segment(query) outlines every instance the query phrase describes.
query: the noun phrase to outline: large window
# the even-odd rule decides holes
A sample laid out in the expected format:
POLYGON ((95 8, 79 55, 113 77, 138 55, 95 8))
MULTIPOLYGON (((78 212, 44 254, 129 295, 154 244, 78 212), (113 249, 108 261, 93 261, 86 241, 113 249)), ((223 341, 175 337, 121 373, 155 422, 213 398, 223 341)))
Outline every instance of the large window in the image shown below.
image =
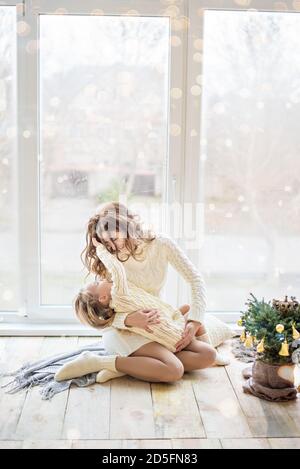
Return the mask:
POLYGON ((299 294, 300 274, 300 258, 298 254, 300 247, 300 136, 298 127, 300 103, 300 46, 299 37, 300 15, 280 12, 252 12, 207 10, 204 15, 202 121, 200 141, 200 175, 205 206, 205 241, 202 249, 201 264, 207 280, 210 310, 231 311, 242 308, 250 292, 267 299, 299 294))
MULTIPOLYGON (((0 9, 0 176, 0 316, 18 321, 24 313, 28 322, 76 322, 71 301, 87 275, 80 260, 88 219, 103 202, 119 199, 139 213, 148 226, 160 231, 170 231, 203 275, 207 288, 207 311, 219 314, 231 321, 244 309, 249 293, 268 298, 299 294, 300 277, 299 242, 300 213, 299 209, 300 139, 297 127, 300 101, 299 1, 286 3, 269 0, 116 0, 2 0, 0 9)), ((171 269, 164 297, 174 305, 190 302, 189 289, 171 269)))
POLYGON ((82 275, 79 254, 84 244, 83 236, 88 217, 95 212, 99 203, 118 199, 124 193, 131 207, 136 204, 147 207, 151 204, 158 208, 164 197, 168 156, 168 103, 170 22, 168 17, 51 15, 42 15, 40 19, 40 107, 41 111, 40 130, 41 149, 40 154, 41 194, 41 304, 68 304, 82 280, 82 275))

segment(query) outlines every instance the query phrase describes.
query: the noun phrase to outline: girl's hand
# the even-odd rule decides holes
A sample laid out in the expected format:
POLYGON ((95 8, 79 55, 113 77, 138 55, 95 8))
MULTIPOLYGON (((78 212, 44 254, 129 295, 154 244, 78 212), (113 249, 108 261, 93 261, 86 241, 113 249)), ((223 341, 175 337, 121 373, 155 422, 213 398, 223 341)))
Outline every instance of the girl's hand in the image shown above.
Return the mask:
POLYGON ((144 329, 149 332, 154 332, 150 329, 149 325, 154 324, 156 324, 160 323, 160 315, 158 310, 148 310, 144 309, 144 310, 141 309, 128 315, 125 320, 125 325, 133 327, 137 327, 143 329, 144 329))
POLYGON ((187 322, 189 323, 186 323, 185 329, 183 333, 182 339, 176 344, 176 349, 175 353, 176 353, 183 349, 188 345, 189 345, 193 338, 195 337, 196 329, 193 323, 191 322, 187 322))

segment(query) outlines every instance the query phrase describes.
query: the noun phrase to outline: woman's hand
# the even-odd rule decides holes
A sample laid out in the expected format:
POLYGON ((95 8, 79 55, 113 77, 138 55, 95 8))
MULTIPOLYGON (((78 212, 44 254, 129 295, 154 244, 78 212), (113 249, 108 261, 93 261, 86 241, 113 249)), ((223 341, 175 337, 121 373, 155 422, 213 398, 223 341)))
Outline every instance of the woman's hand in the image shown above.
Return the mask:
POLYGON ((93 236, 92 241, 93 245, 97 248, 97 246, 103 244, 101 243, 94 237, 93 236))
MULTIPOLYGON (((111 241, 109 237, 105 237, 104 235, 104 240, 106 244, 110 247, 112 251, 114 251, 116 250, 115 246, 112 241, 111 241)), ((92 239, 92 241, 93 245, 97 248, 98 245, 102 245, 107 248, 107 246, 103 243, 99 242, 94 236, 92 239)))
POLYGON ((153 324, 157 324, 161 321, 159 319, 160 315, 158 310, 153 309, 151 310, 142 309, 129 314, 128 314, 125 320, 125 325, 130 327, 131 326, 140 328, 144 329, 149 332, 153 332, 149 327, 149 325, 153 324))
POLYGON ((175 353, 176 353, 183 349, 188 345, 189 345, 192 340, 195 336, 196 332, 197 331, 199 327, 199 323, 194 323, 190 321, 186 323, 182 338, 176 345, 176 349, 175 353))

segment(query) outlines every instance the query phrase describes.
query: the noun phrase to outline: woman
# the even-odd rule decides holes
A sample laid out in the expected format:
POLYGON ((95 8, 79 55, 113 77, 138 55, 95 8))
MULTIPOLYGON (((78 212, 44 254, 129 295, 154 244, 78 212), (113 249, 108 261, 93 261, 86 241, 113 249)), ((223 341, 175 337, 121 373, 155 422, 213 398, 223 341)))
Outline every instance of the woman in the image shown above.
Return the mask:
MULTIPOLYGON (((86 237, 86 246, 82 254, 82 259, 89 272, 95 274, 101 278, 107 278, 107 272, 97 254, 93 240, 94 236, 102 239, 108 251, 116 255, 119 260, 123 262, 128 281, 158 297, 166 280, 168 265, 171 264, 191 286, 191 307, 186 324, 183 337, 177 344, 176 352, 172 353, 160 344, 156 343, 145 337, 139 336, 130 332, 131 321, 135 319, 146 325, 155 319, 150 314, 142 311, 126 315, 122 314, 117 314, 113 324, 123 330, 109 328, 102 334, 105 347, 109 353, 124 355, 118 358, 114 376, 112 370, 103 370, 103 379, 126 374, 145 380, 160 381, 170 375, 163 365, 169 364, 177 377, 185 371, 189 371, 206 367, 216 363, 216 354, 214 349, 205 342, 209 342, 203 323, 204 314, 206 305, 204 281, 202 277, 175 241, 163 234, 154 235, 148 231, 142 229, 138 216, 130 212, 123 204, 113 202, 104 205, 100 211, 88 221, 86 237), (201 326, 201 340, 196 339, 195 335, 201 326), (146 363, 146 367, 142 365, 141 357, 147 357, 146 363), (135 357, 139 360, 128 360, 129 357, 135 357), (147 323, 147 313, 150 319, 147 323)), ((222 364, 221 357, 217 364, 222 364)))

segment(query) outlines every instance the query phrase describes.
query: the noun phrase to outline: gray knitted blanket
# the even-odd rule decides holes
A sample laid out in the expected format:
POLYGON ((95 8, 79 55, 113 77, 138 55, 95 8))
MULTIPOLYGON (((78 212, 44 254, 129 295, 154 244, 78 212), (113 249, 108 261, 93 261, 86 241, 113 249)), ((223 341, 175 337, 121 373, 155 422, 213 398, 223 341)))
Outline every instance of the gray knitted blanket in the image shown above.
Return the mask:
POLYGON ((80 387, 84 387, 95 383, 97 373, 91 373, 84 376, 59 382, 54 380, 54 375, 59 368, 65 363, 72 360, 83 351, 88 350, 100 355, 107 355, 108 353, 101 343, 97 342, 96 343, 81 347, 75 350, 64 353, 49 356, 40 360, 31 362, 27 362, 18 369, 12 372, 4 372, 0 373, 0 378, 14 376, 13 380, 1 385, 1 388, 7 388, 5 392, 12 394, 17 392, 23 389, 30 388, 34 386, 41 386, 40 392, 43 400, 50 400, 54 395, 70 388, 72 383, 80 387))

